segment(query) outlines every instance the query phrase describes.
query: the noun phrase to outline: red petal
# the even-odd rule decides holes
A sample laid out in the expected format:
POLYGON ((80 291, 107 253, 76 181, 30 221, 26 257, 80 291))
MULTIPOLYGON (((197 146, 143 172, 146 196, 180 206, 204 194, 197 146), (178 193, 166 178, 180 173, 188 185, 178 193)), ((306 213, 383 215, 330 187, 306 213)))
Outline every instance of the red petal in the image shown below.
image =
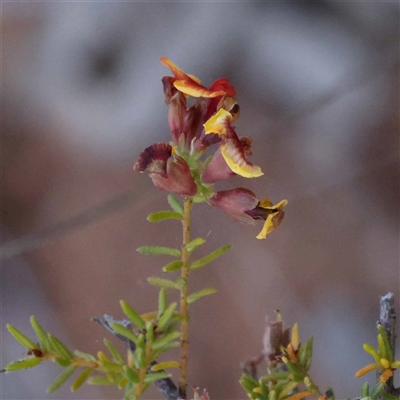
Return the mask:
POLYGON ((178 143, 181 135, 184 131, 184 124, 187 117, 188 112, 186 108, 186 102, 185 98, 183 94, 177 91, 173 97, 170 100, 168 112, 168 121, 174 143, 178 143))
POLYGON ((233 97, 237 94, 233 86, 229 83, 228 79, 224 78, 220 78, 215 81, 210 87, 210 91, 218 91, 222 90, 223 91, 228 95, 233 97))
POLYGON ((226 179, 232 176, 236 175, 229 167, 222 155, 220 147, 218 147, 211 160, 202 175, 202 180, 206 183, 210 183, 208 184, 214 183, 218 181, 226 179))
POLYGON ((157 143, 152 145, 147 148, 140 154, 139 158, 133 167, 134 170, 142 172, 146 170, 152 172, 161 173, 165 173, 166 164, 172 153, 172 148, 170 144, 164 143, 157 143))
POLYGON ((250 216, 246 214, 246 211, 251 210, 257 206, 258 202, 253 192, 247 189, 243 188, 238 188, 230 190, 217 192, 216 194, 208 200, 211 205, 219 208, 233 218, 241 222, 248 224, 255 224, 255 221, 250 216))
POLYGON ((197 193, 197 188, 190 171, 189 167, 182 157, 176 156, 168 159, 166 167, 166 174, 151 173, 150 176, 157 188, 185 196, 193 196, 197 193))

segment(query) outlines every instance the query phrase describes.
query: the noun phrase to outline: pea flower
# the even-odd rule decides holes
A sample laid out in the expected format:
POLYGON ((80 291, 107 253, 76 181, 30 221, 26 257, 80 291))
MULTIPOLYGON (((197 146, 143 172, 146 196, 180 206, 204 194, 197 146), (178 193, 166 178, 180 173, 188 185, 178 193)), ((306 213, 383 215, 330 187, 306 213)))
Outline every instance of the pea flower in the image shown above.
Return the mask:
POLYGON ((244 188, 237 188, 229 190, 217 192, 215 195, 208 199, 210 205, 217 207, 238 221, 247 224, 255 224, 255 220, 265 220, 263 228, 257 237, 259 239, 265 239, 267 235, 278 227, 282 221, 284 216, 283 207, 287 204, 287 200, 283 200, 274 206, 267 197, 259 201, 253 192, 244 188))
POLYGON ((257 238, 261 239, 278 227, 284 216, 283 208, 287 203, 286 199, 274 205, 266 198, 258 200, 253 192, 242 188, 238 188, 226 191, 215 191, 213 184, 236 175, 248 178, 254 178, 264 175, 260 168, 247 160, 251 155, 252 140, 249 136, 238 137, 233 124, 240 115, 240 108, 235 98, 236 91, 226 78, 217 79, 209 88, 203 86, 198 78, 183 71, 167 58, 161 57, 160 62, 170 69, 173 76, 164 76, 162 80, 165 99, 168 109, 168 122, 171 133, 171 141, 167 143, 156 143, 146 148, 140 155, 133 168, 141 172, 147 171, 154 184, 157 188, 192 198, 197 202, 206 201, 211 205, 219 208, 237 220, 249 224, 255 224, 255 220, 264 220, 264 226, 257 238), (218 145, 212 155, 203 161, 202 158, 212 145, 218 145))

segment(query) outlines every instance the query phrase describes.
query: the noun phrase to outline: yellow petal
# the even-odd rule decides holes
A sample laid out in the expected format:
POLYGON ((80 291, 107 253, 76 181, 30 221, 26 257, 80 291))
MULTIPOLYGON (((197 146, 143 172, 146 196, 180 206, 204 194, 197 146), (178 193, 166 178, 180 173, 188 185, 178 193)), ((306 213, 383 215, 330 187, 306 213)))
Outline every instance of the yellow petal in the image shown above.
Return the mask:
POLYGON ((196 83, 201 84, 201 80, 195 76, 191 74, 187 74, 190 78, 196 82, 196 83))
POLYGON ((276 229, 275 228, 273 222, 272 223, 273 216, 277 214, 278 213, 269 214, 264 224, 263 228, 260 233, 255 237, 258 239, 265 239, 268 233, 269 233, 276 229))
POLYGON ((370 364, 366 366, 357 371, 355 375, 357 379, 361 377, 367 373, 377 369, 380 367, 376 364, 370 364))
POLYGON ((269 208, 273 207, 273 203, 266 197, 267 198, 264 198, 260 201, 259 206, 259 207, 264 208, 269 208))
POLYGON ((207 122, 203 125, 205 129, 205 134, 215 133, 220 135, 225 134, 225 124, 232 119, 232 115, 226 110, 222 108, 217 112, 217 113, 207 120, 207 122))
POLYGON ((223 91, 211 91, 199 84, 194 80, 192 80, 188 75, 186 80, 176 80, 173 86, 181 92, 190 96, 197 97, 213 98, 215 97, 222 96, 226 93, 223 91))
POLYGON ((261 168, 246 161, 242 155, 236 156, 238 154, 230 154, 231 152, 229 147, 225 145, 221 145, 221 153, 225 160, 228 165, 232 171, 241 176, 247 178, 253 178, 258 177, 263 175, 261 168))
POLYGON ((174 64, 172 61, 165 57, 161 57, 160 60, 163 65, 170 68, 176 79, 185 79, 188 75, 174 64))

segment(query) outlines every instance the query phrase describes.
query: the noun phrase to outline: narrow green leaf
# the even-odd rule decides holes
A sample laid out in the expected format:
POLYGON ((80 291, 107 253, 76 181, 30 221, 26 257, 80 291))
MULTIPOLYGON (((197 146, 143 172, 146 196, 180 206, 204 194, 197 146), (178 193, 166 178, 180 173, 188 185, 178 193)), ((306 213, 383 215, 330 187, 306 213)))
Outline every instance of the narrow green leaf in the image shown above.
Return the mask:
POLYGON ((130 381, 134 383, 138 383, 140 380, 138 373, 131 368, 127 366, 124 366, 124 376, 130 381))
POLYGON ((289 378, 289 372, 277 372, 268 375, 263 378, 266 380, 271 381, 288 380, 289 378))
POLYGON ((167 344, 168 343, 180 337, 181 333, 177 331, 173 332, 172 332, 169 334, 159 338, 152 343, 152 348, 153 350, 157 350, 161 348, 167 344))
POLYGON ((48 336, 50 343, 51 346, 54 351, 63 358, 69 359, 73 359, 74 357, 73 355, 67 347, 57 338, 50 333, 49 332, 48 336))
MULTIPOLYGON (((129 381, 126 385, 125 388, 125 392, 124 399, 122 400, 137 400, 139 399, 135 396, 134 395, 135 387, 136 387, 134 383, 129 381)), ((143 391, 142 392, 143 394, 143 391)))
POLYGON ((170 342, 165 345, 161 347, 158 350, 154 350, 153 354, 153 358, 155 359, 157 358, 163 353, 171 349, 176 348, 180 346, 180 343, 178 342, 170 342))
POLYGON ((137 358, 138 356, 139 367, 141 368, 145 368, 146 366, 146 352, 145 350, 141 348, 137 348, 136 350, 137 358))
POLYGON ((168 202, 171 208, 176 212, 182 215, 184 210, 183 206, 179 200, 175 198, 172 194, 169 194, 168 197, 168 202))
POLYGON ((290 381, 283 386, 279 393, 278 398, 280 398, 280 399, 284 397, 294 390, 299 384, 299 382, 291 381, 290 381))
POLYGON ((74 392, 78 390, 88 378, 92 372, 93 370, 93 368, 86 368, 88 369, 84 369, 77 377, 71 386, 71 391, 74 392))
POLYGON ((101 365, 106 372, 109 373, 122 373, 123 369, 123 366, 120 364, 110 361, 106 360, 102 360, 101 363, 101 365))
POLYGON ((289 360, 285 363, 285 364, 290 372, 294 375, 303 375, 303 379, 305 375, 303 374, 302 373, 299 367, 300 366, 298 366, 289 360))
POLYGON ((264 399, 268 399, 269 395, 268 383, 266 382, 265 377, 259 379, 259 383, 261 390, 261 395, 264 399))
POLYGON ((9 372, 24 369, 32 368, 40 364, 43 359, 38 357, 32 357, 30 358, 29 358, 18 360, 7 365, 4 369, 9 372))
POLYGON ((187 300, 188 304, 192 304, 199 299, 206 296, 213 294, 217 292, 217 290, 213 288, 206 288, 199 291, 193 293, 188 296, 187 300))
POLYGON ((239 381, 240 384, 246 392, 250 398, 254 398, 255 394, 253 391, 254 388, 258 387, 258 382, 254 379, 251 377, 247 375, 242 375, 239 381))
POLYGON ((370 397, 374 400, 379 396, 385 387, 387 383, 381 382, 377 384, 371 392, 370 395, 370 397))
POLYGON ((111 324, 110 322, 110 327, 117 333, 125 337, 133 342, 137 345, 138 343, 138 338, 134 332, 133 332, 129 329, 117 323, 113 322, 111 324))
POLYGON ((88 381, 89 384, 94 385, 113 385, 114 383, 110 381, 107 377, 99 376, 95 376, 97 377, 91 377, 88 381))
POLYGON ((368 397, 369 395, 369 384, 370 383, 366 382, 362 385, 361 390, 361 398, 368 397))
POLYGON ((378 327, 378 331, 382 338, 383 343, 386 350, 386 357, 390 363, 394 361, 394 357, 392 349, 388 338, 387 333, 383 327, 383 326, 379 324, 378 327))
POLYGON ((120 304, 122 310, 127 317, 140 329, 144 329, 145 327, 145 323, 143 319, 140 316, 126 301, 122 300, 121 299, 120 304))
POLYGON ((179 260, 177 260, 169 263, 162 268, 163 272, 171 272, 177 270, 181 268, 183 264, 183 262, 179 260))
POLYGON ((152 213, 146 219, 150 222, 158 222, 171 219, 182 220, 182 214, 177 212, 169 211, 162 211, 158 212, 152 213))
POLYGON ((169 378, 171 375, 165 372, 157 372, 155 373, 147 374, 144 379, 144 382, 149 383, 151 383, 157 381, 161 379, 169 378))
POLYGON ((383 358, 388 359, 387 356, 386 348, 384 342, 384 340, 381 334, 379 333, 377 337, 378 345, 378 352, 381 358, 383 358))
POLYGON ((151 371, 156 372, 169 368, 178 368, 180 367, 180 363, 176 361, 168 361, 166 362, 161 362, 156 364, 151 367, 151 371))
POLYGON ((137 250, 140 254, 147 255, 170 255, 179 258, 181 257, 181 253, 180 250, 179 250, 172 248, 160 246, 142 246, 137 249, 137 250))
POLYGON ((168 305, 167 293, 166 289, 162 287, 160 290, 159 294, 158 303, 158 317, 160 317, 165 311, 168 305))
POLYGON ((363 345, 363 349, 374 358, 375 361, 379 366, 380 362, 380 357, 377 351, 370 345, 366 343, 366 344, 363 345))
POLYGON ((200 259, 196 260, 190 264, 190 269, 193 270, 197 270, 205 266, 215 259, 219 257, 231 249, 231 245, 226 245, 217 249, 206 256, 200 259))
POLYGON ((301 346, 299 350, 298 358, 299 360, 299 364, 303 366, 307 372, 310 368, 312 360, 313 346, 313 337, 311 337, 306 344, 301 346))
POLYGON ((186 249, 190 252, 192 252, 198 247, 206 242, 206 240, 200 237, 191 241, 187 244, 186 245, 186 249))
POLYGON ((77 366, 69 366, 59 375, 47 389, 47 393, 51 393, 55 391, 64 384, 67 380, 74 372, 77 368, 77 366))
POLYGON ((151 277, 147 278, 148 283, 152 285, 166 288, 180 290, 181 287, 180 286, 178 283, 171 280, 162 278, 154 277, 151 277))
POLYGON ((74 351, 74 352, 77 357, 81 358, 86 361, 96 361, 96 359, 93 355, 77 350, 74 351))
POLYGON ((164 329, 167 325, 174 313, 177 303, 173 302, 175 303, 171 303, 162 316, 159 318, 157 326, 159 331, 164 329))
POLYGON ((108 339, 104 338, 103 342, 111 354, 115 361, 122 363, 124 362, 124 358, 114 345, 114 344, 109 341, 108 339))
POLYGON ((50 349, 49 340, 47 334, 40 324, 39 323, 34 316, 30 316, 30 321, 31 325, 34 330, 39 341, 41 345, 44 350, 49 351, 50 349))
POLYGON ((22 333, 16 328, 12 325, 11 324, 7 324, 6 326, 8 330, 14 338, 16 340, 23 346, 28 349, 39 349, 39 346, 26 336, 22 333))

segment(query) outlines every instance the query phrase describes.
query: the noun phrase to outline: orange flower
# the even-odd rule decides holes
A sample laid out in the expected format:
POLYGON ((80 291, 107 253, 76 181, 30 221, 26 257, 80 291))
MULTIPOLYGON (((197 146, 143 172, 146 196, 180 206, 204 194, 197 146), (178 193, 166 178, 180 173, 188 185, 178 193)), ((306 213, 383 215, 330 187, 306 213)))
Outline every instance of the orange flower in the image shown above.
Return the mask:
POLYGON ((212 84, 209 89, 208 89, 200 84, 201 81, 195 76, 187 74, 180 69, 171 61, 167 58, 161 56, 160 60, 163 65, 170 68, 174 76, 173 86, 181 92, 187 95, 195 97, 212 98, 227 95, 235 96, 235 91, 232 85, 231 86, 226 78, 219 79, 212 84))

